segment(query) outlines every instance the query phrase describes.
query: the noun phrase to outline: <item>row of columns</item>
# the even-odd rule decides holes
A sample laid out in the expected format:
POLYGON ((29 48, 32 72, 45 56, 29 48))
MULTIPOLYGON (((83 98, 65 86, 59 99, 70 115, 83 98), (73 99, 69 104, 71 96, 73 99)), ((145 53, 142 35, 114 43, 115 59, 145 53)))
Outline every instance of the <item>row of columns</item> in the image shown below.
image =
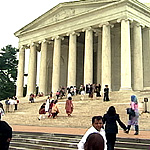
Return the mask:
MULTIPOLYGON (((108 23, 104 23, 106 24, 100 25, 102 28, 102 38, 100 33, 98 39, 97 62, 97 82, 102 84, 102 87, 107 84, 111 90, 111 35, 110 31, 111 25, 108 23)), ((124 20, 120 20, 121 24, 121 85, 120 90, 131 90, 131 53, 130 46, 131 48, 130 39, 130 20, 126 19, 122 19, 124 20)), ((135 24, 134 29, 134 63, 133 67, 134 73, 134 86, 135 90, 141 90, 143 87, 143 76, 142 53, 142 42, 141 27, 139 24, 135 24)), ((84 85, 88 83, 93 83, 93 30, 91 27, 85 30, 85 45, 84 68, 84 85)), ((73 33, 69 34, 69 47, 68 70, 68 86, 72 85, 76 85, 76 45, 76 39, 77 35, 74 31, 73 33)), ((58 36, 54 40, 53 64, 52 79, 52 91, 55 92, 58 90, 60 81, 60 65, 61 47, 61 43, 62 37, 58 36)), ((28 73, 27 96, 34 91, 36 85, 37 63, 37 57, 36 44, 32 44, 30 47, 29 69, 28 73)), ((46 40, 41 43, 41 59, 40 66, 39 87, 39 91, 45 94, 47 90, 47 57, 48 51, 47 44, 46 40)), ((22 96, 23 94, 24 71, 25 61, 25 50, 22 46, 19 51, 19 64, 18 69, 17 92, 17 96, 22 96)))

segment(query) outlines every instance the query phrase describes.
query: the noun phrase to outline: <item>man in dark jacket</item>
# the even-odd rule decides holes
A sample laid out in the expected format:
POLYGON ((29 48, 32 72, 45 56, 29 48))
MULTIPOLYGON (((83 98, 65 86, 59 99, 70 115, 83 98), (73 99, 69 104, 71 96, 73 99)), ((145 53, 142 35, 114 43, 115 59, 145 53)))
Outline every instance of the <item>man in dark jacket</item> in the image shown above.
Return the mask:
POLYGON ((104 97, 103 101, 109 101, 109 90, 108 85, 105 85, 104 92, 104 97))
POLYGON ((12 136, 12 128, 4 121, 0 121, 0 150, 8 150, 9 148, 9 144, 11 140, 12 136))

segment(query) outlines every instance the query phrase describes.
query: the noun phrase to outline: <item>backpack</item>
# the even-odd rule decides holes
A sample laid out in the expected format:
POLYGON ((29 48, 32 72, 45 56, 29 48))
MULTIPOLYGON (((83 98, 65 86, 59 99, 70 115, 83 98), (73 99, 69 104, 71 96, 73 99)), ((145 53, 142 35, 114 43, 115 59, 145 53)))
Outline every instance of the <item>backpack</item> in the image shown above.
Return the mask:
POLYGON ((127 109, 127 114, 131 115, 131 116, 135 117, 135 111, 131 108, 127 108, 126 111, 127 109))

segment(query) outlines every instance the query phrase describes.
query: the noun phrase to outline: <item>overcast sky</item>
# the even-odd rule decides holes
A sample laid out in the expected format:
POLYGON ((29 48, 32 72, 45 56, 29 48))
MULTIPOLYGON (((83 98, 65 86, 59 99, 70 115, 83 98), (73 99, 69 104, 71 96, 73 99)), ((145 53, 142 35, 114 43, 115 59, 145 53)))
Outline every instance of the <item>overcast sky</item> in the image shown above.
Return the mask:
MULTIPOLYGON (((9 44, 10 44, 14 47, 18 48, 18 38, 14 36, 14 33, 32 21, 49 10, 50 9, 60 3, 65 2, 74 1, 72 0, 0 0, 0 49, 4 47, 9 44)), ((150 2, 150 0, 141 0, 139 1, 146 2, 150 2)))
POLYGON ((65 2, 74 1, 72 0, 0 0, 0 49, 4 47, 9 44, 10 44, 14 47, 18 48, 18 38, 14 36, 14 33, 32 21, 49 10, 50 9, 60 3, 65 2))

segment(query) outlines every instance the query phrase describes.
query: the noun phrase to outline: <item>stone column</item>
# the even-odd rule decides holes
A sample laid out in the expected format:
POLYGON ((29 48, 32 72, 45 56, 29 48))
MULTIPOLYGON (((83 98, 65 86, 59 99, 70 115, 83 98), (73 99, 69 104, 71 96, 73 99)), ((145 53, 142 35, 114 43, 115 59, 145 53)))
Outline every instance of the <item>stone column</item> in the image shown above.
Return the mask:
POLYGON ((141 25, 139 23, 135 23, 134 26, 133 30, 134 34, 133 37, 134 35, 134 40, 133 44, 134 42, 133 53, 133 69, 134 73, 133 82, 134 90, 138 90, 139 91, 143 89, 143 62, 142 55, 143 57, 142 52, 142 40, 141 25))
POLYGON ((110 24, 108 23, 104 24, 102 26, 102 89, 106 86, 104 85, 108 85, 108 86, 111 92, 111 39, 110 28, 110 24))
POLYGON ((60 63, 61 49, 61 39, 58 35, 54 40, 54 45, 53 60, 53 65, 52 80, 52 90, 53 94, 56 93, 60 86, 60 63))
POLYGON ((19 97, 23 97, 23 92, 24 80, 24 76, 25 62, 25 48, 22 46, 19 50, 19 61, 18 68, 17 83, 17 87, 16 96, 19 97))
POLYGON ((150 90, 150 78, 149 76, 150 72, 150 68, 149 70, 150 66, 150 60, 149 62, 150 58, 150 28, 145 27, 143 30, 143 32, 142 37, 143 35, 142 41, 143 39, 142 43, 143 55, 143 69, 144 67, 143 71, 143 75, 144 77, 143 76, 144 81, 143 82, 144 90, 150 90))
POLYGON ((52 90, 52 77, 53 63, 53 51, 54 47, 52 46, 54 46, 54 42, 52 40, 48 45, 48 55, 47 53, 48 57, 47 60, 48 58, 47 63, 47 70, 48 68, 47 74, 48 78, 47 79, 47 91, 49 94, 52 90))
POLYGON ((76 86, 76 52, 77 54, 76 49, 77 45, 76 44, 76 33, 74 32, 70 34, 69 37, 69 51, 68 66, 68 81, 67 86, 76 86))
POLYGON ((102 34, 100 31, 96 34, 98 34, 98 43, 97 56, 97 83, 100 84, 101 84, 101 79, 102 65, 102 34))
POLYGON ((129 22, 130 23, 128 19, 124 19, 122 20, 121 21, 121 85, 120 90, 131 90, 131 59, 130 42, 130 26, 129 22))
POLYGON ((27 89, 27 93, 28 97, 31 93, 35 93, 36 91, 36 83, 37 69, 37 53, 36 46, 38 46, 34 43, 33 42, 30 46, 30 52, 29 59, 28 74, 28 78, 27 89))
POLYGON ((84 66, 84 85, 88 84, 88 83, 92 84, 93 82, 93 31, 91 27, 90 26, 87 30, 86 28, 85 35, 85 51, 84 66))
POLYGON ((39 84, 39 92, 43 92, 44 95, 47 95, 47 68, 48 70, 47 65, 48 67, 47 63, 48 49, 48 44, 46 40, 44 40, 41 44, 41 56, 40 65, 40 69, 39 84))

